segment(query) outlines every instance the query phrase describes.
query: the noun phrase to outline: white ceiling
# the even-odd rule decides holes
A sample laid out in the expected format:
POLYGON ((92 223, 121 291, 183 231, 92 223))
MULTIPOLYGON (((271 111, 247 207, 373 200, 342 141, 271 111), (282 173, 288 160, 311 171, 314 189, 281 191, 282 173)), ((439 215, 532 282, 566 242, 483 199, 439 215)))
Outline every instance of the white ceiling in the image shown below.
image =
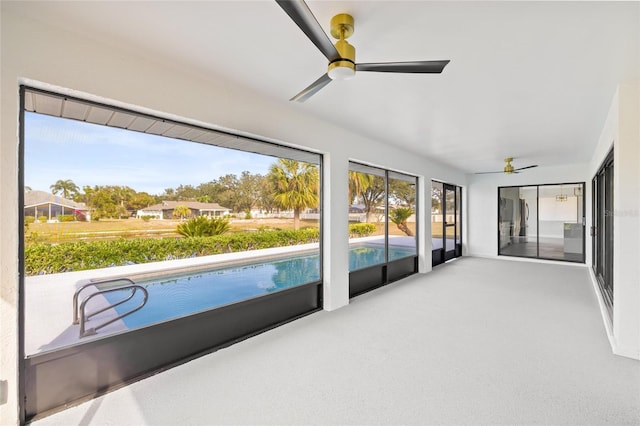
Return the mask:
MULTIPOLYGON (((357 62, 371 62, 451 59, 442 75, 407 75, 361 72, 351 81, 333 82, 305 103, 295 103, 292 107, 390 144, 396 144, 469 172, 503 169, 503 157, 514 156, 514 168, 535 164, 546 166, 589 161, 602 128, 617 84, 622 81, 640 80, 640 2, 532 2, 308 1, 309 6, 328 34, 329 19, 336 13, 351 13, 355 19, 355 33, 349 40, 356 48, 357 62)), ((257 1, 128 2, 1 2, 4 9, 54 25, 172 66, 203 75, 225 77, 283 103, 326 72, 326 59, 273 0, 257 1)))

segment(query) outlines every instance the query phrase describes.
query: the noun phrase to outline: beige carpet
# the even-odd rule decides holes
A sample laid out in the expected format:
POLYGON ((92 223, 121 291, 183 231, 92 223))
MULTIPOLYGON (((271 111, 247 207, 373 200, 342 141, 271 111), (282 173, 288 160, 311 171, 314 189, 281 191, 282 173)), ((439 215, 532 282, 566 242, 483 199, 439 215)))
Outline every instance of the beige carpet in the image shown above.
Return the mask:
POLYGON ((636 424, 640 422, 640 362, 612 355, 586 266, 547 264, 473 258, 465 258, 437 267, 431 274, 414 276, 354 299, 349 306, 333 312, 320 312, 39 421, 35 425, 57 424, 134 425, 294 424, 636 424))

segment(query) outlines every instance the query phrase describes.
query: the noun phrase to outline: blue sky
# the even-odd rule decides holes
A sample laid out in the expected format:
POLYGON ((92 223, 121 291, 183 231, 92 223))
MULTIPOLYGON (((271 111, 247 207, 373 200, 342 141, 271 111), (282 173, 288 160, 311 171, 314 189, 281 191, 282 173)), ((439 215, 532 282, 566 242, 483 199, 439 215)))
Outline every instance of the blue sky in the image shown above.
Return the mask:
POLYGON ((86 185, 111 185, 128 186, 139 192, 144 191, 158 196, 167 188, 175 188, 181 184, 196 186, 227 174, 239 175, 245 170, 255 174, 266 174, 270 165, 277 160, 273 157, 227 149, 153 135, 27 112, 25 116, 25 184, 34 190, 49 191, 49 187, 59 179, 70 179, 80 188, 86 185))

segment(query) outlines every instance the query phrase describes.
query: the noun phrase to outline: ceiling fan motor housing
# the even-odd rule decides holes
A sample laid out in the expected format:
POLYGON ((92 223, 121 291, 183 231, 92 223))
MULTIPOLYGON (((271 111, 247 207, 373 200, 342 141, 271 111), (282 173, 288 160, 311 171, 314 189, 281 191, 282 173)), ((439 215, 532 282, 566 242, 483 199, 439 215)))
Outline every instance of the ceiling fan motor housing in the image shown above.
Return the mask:
POLYGON ((511 164, 511 161, 513 161, 513 157, 511 157, 505 158, 505 160, 506 164, 504 168, 504 173, 506 174, 510 174, 514 173, 514 168, 511 164))
POLYGON ((340 57, 340 58, 330 63, 328 67, 328 75, 333 79, 338 79, 342 80, 352 78, 355 74, 355 48, 345 40, 352 35, 354 31, 354 21, 352 16, 347 14, 338 14, 331 19, 331 35, 338 40, 334 45, 340 57))

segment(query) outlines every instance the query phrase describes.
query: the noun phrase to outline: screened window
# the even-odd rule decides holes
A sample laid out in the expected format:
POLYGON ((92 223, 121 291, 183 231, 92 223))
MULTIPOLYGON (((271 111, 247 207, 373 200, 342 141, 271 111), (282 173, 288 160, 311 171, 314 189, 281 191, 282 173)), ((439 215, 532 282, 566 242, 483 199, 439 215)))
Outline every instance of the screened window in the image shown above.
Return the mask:
POLYGON ((302 285, 321 282, 320 242, 320 155, 218 131, 27 88, 24 93, 24 281, 27 354, 32 354, 193 314, 302 285), (272 257, 269 261, 254 260, 262 248, 270 248, 272 257), (77 298, 77 307, 73 307, 74 292, 84 286, 77 298), (229 261, 229 253, 242 253, 229 261))
POLYGON ((351 162, 349 174, 349 245, 350 295, 355 295, 397 279, 417 271, 417 256, 418 252, 417 241, 417 177, 351 162))

